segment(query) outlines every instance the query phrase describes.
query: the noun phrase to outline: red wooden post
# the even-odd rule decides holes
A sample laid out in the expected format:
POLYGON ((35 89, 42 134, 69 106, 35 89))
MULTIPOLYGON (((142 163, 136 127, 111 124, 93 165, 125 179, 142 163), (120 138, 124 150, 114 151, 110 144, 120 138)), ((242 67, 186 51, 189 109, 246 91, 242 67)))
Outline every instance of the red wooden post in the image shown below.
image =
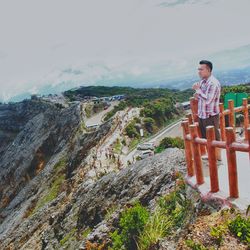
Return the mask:
POLYGON ((219 190, 218 172, 217 167, 216 151, 214 146, 212 146, 212 141, 215 140, 215 133, 214 126, 207 126, 206 128, 207 142, 208 160, 209 164, 210 180, 210 191, 213 192, 218 192, 219 190))
POLYGON ((196 122, 198 121, 198 114, 197 116, 198 112, 198 100, 193 97, 191 97, 190 100, 190 106, 192 113, 193 117, 193 121, 196 122))
POLYGON ((193 118, 191 113, 190 113, 186 115, 186 119, 187 118, 190 125, 193 124, 193 118))
MULTIPOLYGON (((191 97, 190 100, 190 105, 193 117, 193 123, 196 122, 198 123, 198 100, 193 97, 191 97)), ((200 149, 201 155, 205 155, 206 153, 206 147, 203 145, 199 145, 200 149)), ((199 126, 198 129, 198 136, 201 137, 201 132, 199 126)))
POLYGON ((192 140, 192 151, 194 160, 195 172, 196 176, 197 184, 200 185, 204 183, 204 179, 203 175, 202 164, 201 154, 199 144, 195 142, 195 138, 199 137, 198 136, 198 131, 197 124, 191 124, 193 125, 189 125, 191 138, 192 140))
POLYGON ((247 130, 249 125, 249 121, 248 108, 248 102, 247 98, 243 98, 243 106, 244 122, 244 127, 245 135, 245 139, 248 140, 248 135, 247 130))
POLYGON ((225 141, 225 118, 224 111, 224 107, 223 103, 221 103, 219 104, 220 112, 220 126, 221 140, 224 141, 225 141))
MULTIPOLYGON (((201 155, 205 155, 206 153, 206 146, 204 145, 199 145, 200 149, 201 155)), ((201 138, 202 137, 200 128, 199 127, 198 121, 197 124, 196 122, 197 126, 198 136, 201 138)))
POLYGON ((232 143, 235 142, 235 135, 234 130, 232 127, 228 127, 227 129, 226 127, 226 148, 227 158, 228 170, 229 184, 229 188, 230 198, 237 198, 239 197, 238 186, 238 177, 237 170, 236 153, 234 149, 231 146, 232 143))
POLYGON ((235 121, 234 108, 234 104, 233 100, 228 100, 228 106, 230 111, 229 116, 229 127, 232 127, 234 131, 235 129, 235 121))
POLYGON ((181 126, 182 124, 183 131, 183 135, 185 148, 185 152, 187 167, 187 173, 190 177, 194 176, 193 158, 192 154, 191 143, 190 141, 186 139, 186 135, 189 134, 189 123, 186 119, 186 121, 182 121, 181 126))

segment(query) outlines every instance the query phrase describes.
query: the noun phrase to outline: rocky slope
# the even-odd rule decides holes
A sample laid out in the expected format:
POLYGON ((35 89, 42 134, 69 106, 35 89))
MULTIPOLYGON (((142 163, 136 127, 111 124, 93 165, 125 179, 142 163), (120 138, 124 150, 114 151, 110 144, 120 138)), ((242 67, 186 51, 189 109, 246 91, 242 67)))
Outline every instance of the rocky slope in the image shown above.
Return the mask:
POLYGON ((116 213, 136 199, 147 205, 159 194, 171 188, 173 184, 172 177, 175 170, 184 168, 183 152, 179 150, 169 150, 149 160, 140 161, 121 171, 114 171, 103 176, 101 170, 96 169, 99 174, 93 178, 89 173, 93 170, 87 160, 93 148, 98 146, 108 133, 112 133, 112 127, 116 125, 116 121, 111 119, 94 132, 87 132, 84 128, 85 115, 80 105, 74 105, 68 108, 59 108, 52 104, 41 101, 33 100, 15 104, 1 106, 1 130, 5 135, 8 130, 13 136, 5 136, 4 142, 5 146, 1 148, 0 175, 1 182, 0 209, 1 222, 0 227, 0 249, 59 249, 66 248, 73 249, 86 248, 86 240, 99 241, 108 240, 108 232, 113 231, 112 226, 105 219, 109 207, 117 207, 116 213), (87 238, 82 236, 89 227, 92 231, 87 238))
POLYGON ((20 225, 27 210, 40 197, 40 193, 44 191, 53 182, 55 172, 54 165, 67 155, 73 157, 63 171, 66 179, 70 176, 75 167, 82 161, 92 147, 96 145, 105 134, 109 132, 111 125, 111 121, 106 123, 97 132, 87 133, 84 129, 84 122, 85 115, 82 111, 80 105, 74 105, 68 108, 59 108, 55 105, 47 102, 34 100, 30 100, 19 103, 4 105, 0 105, 0 130, 2 135, 1 140, 0 171, 0 236, 1 244, 8 242, 10 232, 20 225))
MULTIPOLYGON (((174 221, 181 215, 181 219, 169 233, 146 248, 140 249, 188 249, 184 243, 186 239, 205 240, 206 245, 212 242, 208 229, 202 223, 204 217, 213 226, 216 222, 210 218, 210 214, 220 209, 220 204, 203 204, 198 193, 186 185, 184 193, 175 193, 178 185, 183 186, 182 176, 186 174, 185 160, 183 150, 170 148, 159 154, 137 162, 121 170, 111 168, 109 173, 105 173, 97 165, 93 164, 89 160, 107 137, 111 134, 118 121, 114 118, 101 125, 96 131, 87 132, 84 125, 86 116, 80 104, 76 104, 67 108, 59 108, 53 104, 36 100, 16 104, 0 106, 0 115, 1 119, 0 128, 3 134, 1 147, 0 166, 0 249, 87 249, 122 249, 114 245, 112 235, 116 230, 120 230, 120 219, 123 212, 132 207, 138 202, 153 214, 161 199, 169 196, 170 205, 175 207, 174 213, 170 215, 170 210, 165 209, 166 217, 174 221), (172 203, 176 200, 181 199, 180 203, 172 203), (181 207, 182 202, 187 207, 181 207), (204 230, 200 230, 201 224, 204 230)), ((246 249, 244 244, 239 245, 233 237, 232 250, 236 245, 241 249, 246 249)), ((134 244, 129 250, 136 249, 134 244)))
MULTIPOLYGON (((13 210, 11 217, 5 219, 1 226, 1 237, 2 243, 1 248, 14 249, 86 249, 86 241, 98 242, 109 241, 109 234, 114 228, 114 224, 120 211, 135 200, 139 200, 143 204, 147 206, 153 206, 156 197, 169 192, 174 185, 174 174, 177 170, 184 171, 184 162, 183 151, 176 149, 169 149, 164 152, 154 157, 140 161, 118 172, 112 172, 102 177, 95 181, 77 174, 84 170, 84 164, 70 179, 64 180, 64 187, 62 187, 58 196, 54 199, 38 209, 34 213, 34 200, 36 195, 29 192, 29 197, 25 197, 31 205, 23 204, 16 211, 17 216, 13 217, 13 210), (107 219, 108 210, 112 207, 115 208, 110 220, 107 219), (91 227, 91 231, 87 237, 83 236, 91 227)), ((63 168, 67 169, 67 165, 63 165, 61 171, 64 172, 63 168)), ((45 189, 46 183, 40 189, 45 189)))

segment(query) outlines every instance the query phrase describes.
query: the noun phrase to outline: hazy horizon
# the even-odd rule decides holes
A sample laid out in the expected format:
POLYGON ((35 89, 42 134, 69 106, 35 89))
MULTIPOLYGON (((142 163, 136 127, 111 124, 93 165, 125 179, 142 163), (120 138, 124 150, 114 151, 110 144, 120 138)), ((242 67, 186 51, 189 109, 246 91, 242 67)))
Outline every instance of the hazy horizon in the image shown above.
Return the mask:
POLYGON ((247 31, 250 20, 250 0, 125 0, 107 0, 103 1, 91 0, 75 0, 71 1, 61 0, 35 2, 31 0, 13 1, 6 1, 0 0, 0 27, 1 31, 0 48, 0 101, 8 101, 14 97, 27 93, 33 94, 48 91, 60 91, 83 85, 128 86, 140 87, 144 85, 158 87, 164 84, 171 88, 171 83, 182 79, 196 77, 196 71, 199 60, 208 59, 214 63, 215 73, 226 72, 223 77, 224 81, 230 83, 234 70, 248 69, 237 74, 237 79, 250 79, 250 35, 247 31), (230 76, 226 79, 227 71, 230 76))

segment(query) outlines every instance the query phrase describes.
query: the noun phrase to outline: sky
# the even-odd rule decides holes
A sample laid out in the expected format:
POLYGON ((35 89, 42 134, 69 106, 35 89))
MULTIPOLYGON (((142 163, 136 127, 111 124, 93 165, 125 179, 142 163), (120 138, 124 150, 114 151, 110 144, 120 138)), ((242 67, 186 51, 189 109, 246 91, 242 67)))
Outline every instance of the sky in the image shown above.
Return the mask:
POLYGON ((250 65, 250 34, 249 29, 250 17, 249 13, 250 5, 250 0, 85 0, 0 0, 0 101, 8 101, 11 97, 27 92, 31 94, 40 92, 45 89, 56 88, 66 89, 82 85, 108 85, 131 84, 136 85, 145 80, 155 82, 196 74, 198 60, 203 59, 212 59, 216 67, 222 70, 244 67, 250 65))

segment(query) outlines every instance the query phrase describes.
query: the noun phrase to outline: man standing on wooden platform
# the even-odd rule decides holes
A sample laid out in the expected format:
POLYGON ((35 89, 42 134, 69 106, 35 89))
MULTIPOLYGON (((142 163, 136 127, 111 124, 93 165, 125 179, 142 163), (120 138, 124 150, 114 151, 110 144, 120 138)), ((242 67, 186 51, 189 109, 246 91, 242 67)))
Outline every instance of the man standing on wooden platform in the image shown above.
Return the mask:
MULTIPOLYGON (((221 88, 220 82, 212 75, 213 66, 211 62, 206 60, 199 61, 198 73, 201 79, 201 81, 194 84, 192 88, 196 91, 194 95, 195 98, 198 99, 198 119, 200 130, 201 130, 202 138, 206 138, 206 126, 214 126, 215 130, 215 136, 218 141, 221 139, 219 128, 219 107, 221 88)), ((217 148, 216 149, 217 160, 221 161, 221 150, 217 148)), ((207 159, 206 155, 203 159, 207 159)))

